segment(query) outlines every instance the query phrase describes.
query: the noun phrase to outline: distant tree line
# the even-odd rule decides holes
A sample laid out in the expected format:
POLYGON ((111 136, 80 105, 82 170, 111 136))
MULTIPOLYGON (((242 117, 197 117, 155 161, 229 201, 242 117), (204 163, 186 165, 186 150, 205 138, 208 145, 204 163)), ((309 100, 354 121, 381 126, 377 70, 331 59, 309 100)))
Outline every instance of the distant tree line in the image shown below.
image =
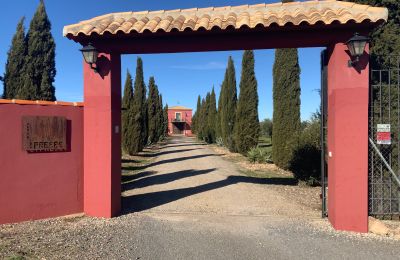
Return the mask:
POLYGON ((143 70, 143 63, 141 58, 139 56, 137 63, 134 84, 130 73, 128 70, 126 77, 122 102, 122 145, 123 151, 131 155, 141 152, 146 145, 154 144, 164 139, 168 129, 168 106, 163 107, 162 95, 159 93, 158 86, 156 85, 154 77, 150 77, 148 87, 149 91, 147 96, 147 89, 144 81, 143 70))
POLYGON ((259 134, 258 101, 257 84, 254 69, 254 54, 252 50, 246 50, 243 55, 239 99, 237 96, 237 90, 234 63, 231 57, 229 57, 227 66, 218 101, 218 110, 217 108, 216 97, 214 87, 211 92, 207 93, 205 98, 198 97, 196 112, 194 115, 192 129, 196 133, 198 138, 208 143, 220 142, 224 146, 228 147, 230 151, 245 154, 253 147, 257 145, 259 134))
POLYGON ((55 42, 51 33, 51 24, 46 12, 45 6, 43 0, 41 0, 30 24, 29 31, 25 34, 24 21, 24 17, 19 21, 15 35, 13 37, 10 49, 9 49, 3 81, 3 98, 8 99, 43 100, 50 101, 56 101, 54 81, 56 75, 55 58, 55 42))

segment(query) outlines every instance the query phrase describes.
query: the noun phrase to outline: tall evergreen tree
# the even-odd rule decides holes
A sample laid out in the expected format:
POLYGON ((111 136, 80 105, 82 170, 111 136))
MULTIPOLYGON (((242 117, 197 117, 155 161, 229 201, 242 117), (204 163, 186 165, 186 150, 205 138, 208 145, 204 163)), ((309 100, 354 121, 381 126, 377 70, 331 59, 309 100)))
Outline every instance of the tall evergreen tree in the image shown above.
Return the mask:
POLYGON ((165 136, 166 129, 164 123, 165 119, 164 118, 163 103, 162 99, 162 95, 160 92, 158 99, 157 113, 158 123, 157 135, 158 137, 157 139, 159 140, 165 136))
POLYGON ((27 45, 25 39, 24 16, 19 22, 17 26, 16 32, 12 40, 12 44, 8 53, 4 77, 4 85, 3 98, 10 99, 19 98, 18 94, 23 84, 23 79, 25 68, 25 58, 27 50, 27 45))
POLYGON ((158 97, 159 99, 157 87, 155 83, 154 77, 150 77, 149 84, 149 93, 147 105, 148 105, 148 136, 150 143, 154 143, 158 141, 158 137, 159 120, 158 116, 159 116, 158 110, 159 102, 158 97))
POLYGON ((195 114, 193 115, 192 122, 192 131, 197 134, 198 132, 198 119, 200 114, 201 106, 201 96, 199 95, 197 100, 197 104, 195 114))
POLYGON ((133 143, 132 129, 132 125, 134 121, 134 117, 132 115, 132 111, 131 107, 133 103, 133 98, 132 79, 131 75, 129 71, 127 71, 126 79, 125 83, 123 96, 122 103, 122 145, 123 150, 129 154, 134 154, 135 152, 134 147, 132 147, 133 143))
POLYGON ((143 64, 142 59, 138 56, 137 61, 136 73, 134 86, 133 101, 130 107, 130 111, 129 116, 133 119, 132 128, 132 154, 135 154, 143 150, 144 147, 147 142, 147 121, 146 92, 146 88, 143 77, 143 64))
POLYGON ((164 108, 164 118, 163 116, 164 122, 164 126, 165 132, 162 134, 167 135, 169 131, 168 127, 169 128, 168 110, 168 104, 166 104, 164 108))
POLYGON ((216 101, 216 97, 215 92, 213 87, 210 95, 209 96, 209 101, 207 107, 208 111, 207 112, 207 122, 206 120, 207 128, 207 142, 210 143, 215 143, 216 139, 216 126, 217 116, 216 101))
POLYGON ((235 127, 235 142, 237 151, 245 155, 251 148, 256 147, 258 143, 259 133, 258 101, 257 84, 254 68, 254 54, 252 50, 246 50, 243 55, 241 79, 240 84, 240 91, 237 109, 235 127))
POLYGON ((222 136, 224 143, 231 151, 235 150, 234 146, 235 147, 233 135, 236 114, 237 104, 237 94, 236 79, 234 63, 232 58, 230 55, 224 81, 224 93, 222 94, 223 98, 222 104, 221 119, 221 130, 222 136))
POLYGON ((56 73, 55 60, 55 42, 51 33, 51 24, 48 18, 43 0, 41 0, 38 8, 31 21, 29 30, 27 34, 26 39, 28 45, 27 54, 25 62, 26 66, 26 70, 24 74, 24 78, 23 91, 21 88, 20 97, 26 99, 36 99, 52 101, 56 101, 55 93, 55 89, 53 85, 56 73))
POLYGON ((198 116, 197 121, 198 122, 197 129, 198 133, 197 136, 199 140, 205 140, 207 131, 207 100, 207 95, 209 101, 209 93, 207 93, 206 98, 202 98, 202 99, 198 116))
POLYGON ((278 166, 284 169, 288 169, 294 152, 298 145, 301 127, 300 112, 300 69, 298 59, 298 53, 297 49, 277 49, 275 52, 275 61, 273 69, 273 139, 272 137, 273 145, 272 152, 274 163, 278 166))

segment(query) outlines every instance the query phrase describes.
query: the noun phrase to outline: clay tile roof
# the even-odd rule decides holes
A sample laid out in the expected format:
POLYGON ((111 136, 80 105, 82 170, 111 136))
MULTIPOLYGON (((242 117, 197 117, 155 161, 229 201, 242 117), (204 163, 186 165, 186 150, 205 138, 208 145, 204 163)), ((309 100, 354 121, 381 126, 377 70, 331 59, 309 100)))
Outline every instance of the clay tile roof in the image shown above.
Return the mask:
POLYGON ((182 106, 174 106, 167 108, 170 110, 191 110, 193 109, 182 106))
POLYGON ((374 23, 387 21, 388 15, 388 11, 386 8, 374 7, 342 1, 330 0, 313 0, 315 1, 280 3, 248 5, 185 9, 133 12, 113 13, 97 17, 75 24, 64 27, 63 36, 72 37, 80 35, 89 36, 96 34, 100 35, 109 34, 114 35, 118 33, 124 34, 149 32, 154 33, 160 31, 168 32, 189 30, 196 31, 201 29, 206 30, 217 28, 224 30, 228 28, 233 28, 238 29, 242 27, 254 28, 258 26, 270 27, 273 24, 280 26, 284 26, 287 24, 299 25, 303 23, 311 25, 318 23, 322 23, 328 25, 334 22, 345 24, 351 21, 357 23, 361 23, 367 21, 374 23))
POLYGON ((68 106, 83 107, 85 103, 81 102, 74 102, 54 101, 42 101, 38 100, 34 101, 30 100, 26 100, 12 99, 13 100, 5 99, 0 99, 0 104, 10 104, 29 105, 49 105, 68 106))

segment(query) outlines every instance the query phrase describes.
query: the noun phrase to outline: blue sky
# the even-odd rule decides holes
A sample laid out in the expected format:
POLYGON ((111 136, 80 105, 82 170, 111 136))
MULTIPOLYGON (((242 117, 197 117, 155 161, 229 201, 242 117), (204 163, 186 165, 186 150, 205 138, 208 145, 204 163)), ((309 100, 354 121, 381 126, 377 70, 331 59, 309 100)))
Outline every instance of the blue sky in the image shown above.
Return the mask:
MULTIPOLYGON (((64 1, 48 0, 45 1, 48 14, 52 23, 52 32, 56 42, 56 58, 57 74, 55 83, 57 99, 65 101, 83 101, 83 93, 82 58, 79 51, 80 45, 63 37, 62 32, 63 26, 111 12, 152 10, 218 6, 277 2, 279 0, 199 0, 183 1, 173 0, 167 1, 109 0, 74 0, 64 1)), ((242 51, 227 51, 221 52, 164 54, 141 55, 144 63, 144 70, 146 82, 150 76, 154 76, 157 84, 163 96, 164 102, 171 106, 177 104, 195 108, 198 94, 203 96, 214 86, 218 95, 228 58, 231 54, 235 62, 238 84, 240 79, 242 51)), ((309 49, 299 49, 299 54, 301 70, 301 116, 303 120, 308 118, 319 106, 319 95, 317 90, 320 86, 320 54, 321 48, 311 48, 309 49)), ((8 52, 17 23, 22 16, 26 17, 26 31, 29 27, 29 23, 37 7, 39 0, 13 0, 2 6, 2 15, 0 19, 2 25, 0 44, 0 74, 3 74, 8 52)), ((260 120, 272 117, 272 70, 274 58, 274 50, 256 50, 255 55, 255 67, 259 93, 259 114, 260 120)), ((136 63, 136 55, 124 55, 122 59, 122 81, 124 84, 127 68, 134 74, 136 63)))

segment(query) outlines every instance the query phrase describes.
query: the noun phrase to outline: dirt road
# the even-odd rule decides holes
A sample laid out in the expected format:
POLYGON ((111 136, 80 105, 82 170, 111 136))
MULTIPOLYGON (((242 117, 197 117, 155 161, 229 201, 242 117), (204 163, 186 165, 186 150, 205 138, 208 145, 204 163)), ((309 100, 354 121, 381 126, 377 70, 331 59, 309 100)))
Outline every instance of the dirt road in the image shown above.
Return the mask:
POLYGON ((123 206, 125 213, 132 212, 192 213, 201 213, 231 215, 258 216, 283 216, 295 218, 319 218, 321 213, 287 199, 285 195, 274 189, 273 185, 294 185, 293 180, 285 178, 261 179, 243 175, 233 163, 223 159, 206 146, 199 143, 193 138, 181 137, 177 136, 170 139, 168 144, 161 149, 155 162, 150 165, 138 180, 136 177, 130 182, 123 184, 123 206))

